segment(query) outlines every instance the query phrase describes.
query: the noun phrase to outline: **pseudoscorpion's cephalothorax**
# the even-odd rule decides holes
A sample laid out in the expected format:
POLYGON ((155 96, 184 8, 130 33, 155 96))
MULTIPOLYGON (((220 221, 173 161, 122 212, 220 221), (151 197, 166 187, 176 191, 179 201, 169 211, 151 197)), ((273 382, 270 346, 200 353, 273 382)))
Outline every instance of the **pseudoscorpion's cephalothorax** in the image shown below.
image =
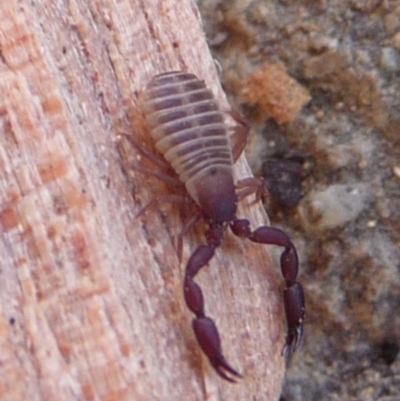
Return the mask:
POLYGON ((288 331, 283 354, 288 355, 296 350, 300 344, 303 333, 303 327, 305 303, 302 286, 296 281, 298 273, 298 259, 296 250, 293 244, 284 232, 276 228, 263 226, 251 232, 249 220, 236 218, 238 197, 235 190, 232 171, 233 161, 228 135, 228 128, 224 120, 224 116, 210 90, 193 74, 182 72, 169 72, 154 77, 146 88, 143 97, 143 110, 150 133, 154 140, 157 149, 170 164, 186 187, 188 193, 198 206, 201 214, 208 224, 206 235, 206 245, 200 245, 191 256, 186 266, 184 284, 184 295, 187 306, 195 315, 192 325, 197 341, 217 373, 228 381, 235 381, 230 375, 240 377, 240 374, 229 365, 222 354, 219 335, 214 321, 205 315, 203 295, 199 286, 194 280, 196 275, 212 258, 216 249, 222 241, 225 230, 229 226, 234 234, 258 243, 278 245, 284 248, 280 261, 281 269, 285 282, 283 295, 288 331))

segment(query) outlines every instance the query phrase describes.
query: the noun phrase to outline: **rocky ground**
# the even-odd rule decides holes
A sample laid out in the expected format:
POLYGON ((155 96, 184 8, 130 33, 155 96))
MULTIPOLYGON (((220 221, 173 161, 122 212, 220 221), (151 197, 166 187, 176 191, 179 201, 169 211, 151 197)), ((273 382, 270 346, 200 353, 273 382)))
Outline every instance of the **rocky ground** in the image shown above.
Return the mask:
POLYGON ((242 111, 252 126, 248 157, 255 173, 264 175, 269 186, 269 195, 266 204, 272 223, 284 229, 293 239, 299 251, 301 262, 301 281, 305 287, 307 304, 306 334, 302 347, 291 361, 282 397, 286 401, 365 400, 400 401, 400 63, 400 0, 252 0, 197 0, 210 46, 221 69, 221 80, 232 102, 242 111))

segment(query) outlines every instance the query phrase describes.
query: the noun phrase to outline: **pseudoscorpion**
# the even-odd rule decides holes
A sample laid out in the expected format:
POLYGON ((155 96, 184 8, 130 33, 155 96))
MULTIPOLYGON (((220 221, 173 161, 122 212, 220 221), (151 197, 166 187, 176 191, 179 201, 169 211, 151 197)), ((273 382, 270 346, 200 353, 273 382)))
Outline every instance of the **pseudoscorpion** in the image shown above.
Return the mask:
POLYGON ((280 266, 285 282, 283 297, 288 330, 283 355, 287 356, 299 347, 303 334, 303 325, 305 313, 305 304, 302 286, 297 280, 298 270, 298 259, 296 249, 287 235, 279 229, 267 226, 262 226, 251 232, 249 220, 236 218, 238 198, 232 174, 233 160, 225 119, 211 91, 207 89, 204 82, 191 73, 175 71, 155 76, 144 91, 142 105, 149 132, 154 139, 156 148, 173 168, 186 188, 189 195, 198 206, 199 212, 208 224, 208 228, 205 234, 207 244, 198 246, 186 264, 184 283, 184 296, 187 306, 195 316, 192 323, 194 333, 201 348, 218 374, 226 380, 234 382, 234 377, 242 376, 228 364, 222 353, 219 335, 214 321, 205 315, 203 294, 201 289, 194 279, 201 268, 208 264, 222 240, 228 226, 234 234, 258 243, 278 245, 284 248, 280 260, 280 266))

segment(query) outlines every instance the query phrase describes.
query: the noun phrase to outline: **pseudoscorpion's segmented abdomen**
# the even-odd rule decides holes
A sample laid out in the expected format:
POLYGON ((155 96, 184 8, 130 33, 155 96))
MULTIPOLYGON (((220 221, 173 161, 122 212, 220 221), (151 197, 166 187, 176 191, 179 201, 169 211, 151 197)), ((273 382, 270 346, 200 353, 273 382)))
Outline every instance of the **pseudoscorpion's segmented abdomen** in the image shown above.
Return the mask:
POLYGON ((219 109, 218 104, 210 90, 206 88, 205 83, 192 74, 183 72, 169 72, 154 77, 146 88, 143 98, 143 110, 151 135, 155 141, 156 149, 162 153, 186 186, 188 191, 195 201, 198 202, 195 188, 200 180, 204 180, 217 169, 226 170, 226 173, 232 175, 232 158, 228 135, 228 128, 224 120, 224 116, 219 109))

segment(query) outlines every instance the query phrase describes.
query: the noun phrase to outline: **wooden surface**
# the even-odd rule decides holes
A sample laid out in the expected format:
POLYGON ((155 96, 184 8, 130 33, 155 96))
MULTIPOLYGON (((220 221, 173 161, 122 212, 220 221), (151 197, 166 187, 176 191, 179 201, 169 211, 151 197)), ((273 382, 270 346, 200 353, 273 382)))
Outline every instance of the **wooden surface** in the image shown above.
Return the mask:
MULTIPOLYGON (((229 362, 244 374, 245 378, 235 385, 224 382, 213 372, 197 347, 182 296, 183 268, 189 255, 204 239, 201 225, 185 238, 182 261, 178 261, 174 239, 183 225, 175 206, 165 205, 135 221, 134 216, 156 193, 166 191, 165 185, 131 170, 130 165, 138 160, 137 153, 118 134, 145 135, 138 100, 139 93, 153 74, 178 69, 190 71, 205 79, 225 108, 229 108, 219 82, 216 67, 209 53, 197 9, 191 1, 104 1, 35 2, 12 0, 0 3, 0 251, 2 256, 0 278, 0 400, 120 400, 278 400, 285 363, 280 355, 284 338, 283 312, 278 282, 266 248, 241 241, 228 233, 216 256, 198 277, 205 294, 208 314, 214 318, 221 332, 224 352, 229 362)), ((254 226, 268 222, 259 206, 245 207, 239 213, 250 218, 254 226)), ((250 175, 242 157, 236 167, 237 178, 250 175)))

